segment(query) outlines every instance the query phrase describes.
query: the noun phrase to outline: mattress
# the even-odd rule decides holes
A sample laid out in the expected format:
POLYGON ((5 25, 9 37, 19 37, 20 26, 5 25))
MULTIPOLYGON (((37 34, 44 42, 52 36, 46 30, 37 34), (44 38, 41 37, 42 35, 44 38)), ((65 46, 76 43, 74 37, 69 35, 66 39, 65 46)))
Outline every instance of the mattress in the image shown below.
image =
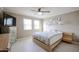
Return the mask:
POLYGON ((51 45, 55 43, 56 41, 61 40, 62 36, 62 33, 53 32, 47 33, 49 32, 35 32, 37 33, 33 33, 33 38, 38 40, 47 45, 51 45))

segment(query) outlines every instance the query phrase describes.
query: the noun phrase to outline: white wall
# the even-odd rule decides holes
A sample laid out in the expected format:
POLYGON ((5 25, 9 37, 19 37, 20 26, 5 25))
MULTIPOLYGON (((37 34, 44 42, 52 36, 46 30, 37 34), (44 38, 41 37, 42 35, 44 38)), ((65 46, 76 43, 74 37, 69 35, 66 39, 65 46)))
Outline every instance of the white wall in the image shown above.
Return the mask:
MULTIPOLYGON (((26 37, 32 35, 32 30, 24 30, 23 25, 23 20, 24 18, 28 19, 37 20, 37 19, 32 17, 21 15, 8 12, 7 11, 8 14, 13 16, 16 17, 16 21, 17 33, 17 38, 21 38, 26 37)), ((40 31, 42 31, 42 25, 40 23, 40 31)), ((32 23, 32 27, 35 27, 33 25, 32 23)), ((42 22, 42 20, 39 21, 42 22)), ((39 20, 39 19, 38 18, 38 20, 39 20)))
POLYGON ((46 24, 47 28, 45 29, 49 30, 53 30, 53 29, 65 32, 70 32, 74 33, 73 39, 77 41, 79 41, 79 11, 74 12, 70 13, 69 13, 56 16, 54 16, 49 19, 45 19, 44 22, 46 24), (63 24, 58 25, 60 24, 53 24, 53 21, 57 19, 59 17, 61 17, 61 20, 63 24))

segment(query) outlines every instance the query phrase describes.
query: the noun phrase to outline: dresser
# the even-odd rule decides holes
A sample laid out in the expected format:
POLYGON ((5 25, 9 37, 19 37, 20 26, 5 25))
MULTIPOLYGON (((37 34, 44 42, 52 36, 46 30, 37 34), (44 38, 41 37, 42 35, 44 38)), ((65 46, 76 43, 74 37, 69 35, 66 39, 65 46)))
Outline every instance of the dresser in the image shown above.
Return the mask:
POLYGON ((16 27, 9 27, 9 33, 4 34, 0 34, 0 51, 4 52, 9 50, 12 44, 16 42, 16 27))
POLYGON ((7 53, 9 46, 8 47, 9 42, 9 34, 7 33, 5 34, 0 34, 0 52, 5 52, 6 51, 7 53))

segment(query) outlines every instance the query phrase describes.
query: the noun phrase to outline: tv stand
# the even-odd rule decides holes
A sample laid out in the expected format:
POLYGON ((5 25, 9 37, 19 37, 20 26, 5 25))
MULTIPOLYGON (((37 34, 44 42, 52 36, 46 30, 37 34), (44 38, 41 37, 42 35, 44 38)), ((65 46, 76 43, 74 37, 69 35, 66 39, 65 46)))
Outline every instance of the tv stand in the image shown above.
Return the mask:
POLYGON ((9 33, 4 34, 0 34, 0 52, 8 52, 8 51, 10 48, 12 44, 16 42, 16 27, 15 26, 13 27, 9 27, 9 33))
POLYGON ((8 52, 8 47, 9 41, 8 43, 9 39, 9 34, 8 33, 6 34, 0 34, 0 52, 8 52))

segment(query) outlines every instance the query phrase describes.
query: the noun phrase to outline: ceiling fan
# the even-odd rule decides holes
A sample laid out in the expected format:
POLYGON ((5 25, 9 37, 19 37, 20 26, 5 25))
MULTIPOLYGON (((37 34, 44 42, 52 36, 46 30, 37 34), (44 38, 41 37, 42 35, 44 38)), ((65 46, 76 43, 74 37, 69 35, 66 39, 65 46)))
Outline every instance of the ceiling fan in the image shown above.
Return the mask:
POLYGON ((33 10, 31 11, 38 12, 38 14, 49 13, 50 13, 50 11, 42 10, 42 8, 38 8, 37 10, 33 10))

